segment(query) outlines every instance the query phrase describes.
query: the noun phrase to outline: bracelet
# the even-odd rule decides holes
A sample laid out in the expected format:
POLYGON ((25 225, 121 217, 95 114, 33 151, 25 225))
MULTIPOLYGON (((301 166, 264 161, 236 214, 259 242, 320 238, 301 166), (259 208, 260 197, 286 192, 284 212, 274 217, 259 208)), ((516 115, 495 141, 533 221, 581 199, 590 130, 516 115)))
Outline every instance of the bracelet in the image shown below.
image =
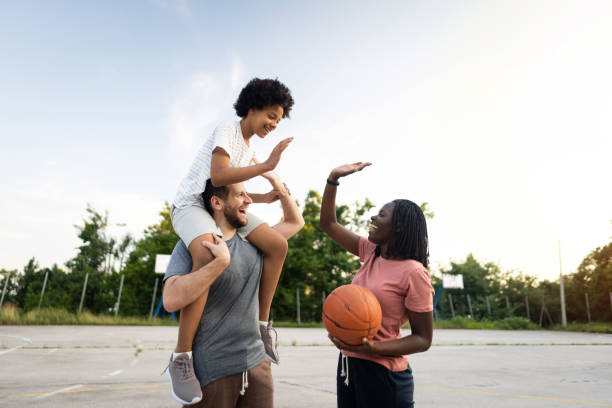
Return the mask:
POLYGON ((335 186, 339 186, 339 182, 335 181, 333 181, 328 178, 327 180, 327 184, 335 186))

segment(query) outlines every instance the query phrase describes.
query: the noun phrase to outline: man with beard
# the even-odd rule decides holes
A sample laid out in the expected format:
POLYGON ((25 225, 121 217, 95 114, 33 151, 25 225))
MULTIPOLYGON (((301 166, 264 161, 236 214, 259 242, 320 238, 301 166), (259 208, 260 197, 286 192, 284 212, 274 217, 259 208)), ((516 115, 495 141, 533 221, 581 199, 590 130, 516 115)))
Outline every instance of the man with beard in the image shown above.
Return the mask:
MULTIPOLYGON (((237 229, 247 224, 247 208, 252 201, 242 183, 215 188, 209 179, 202 195, 206 210, 211 214, 223 235, 222 239, 214 237, 214 243, 203 241, 214 257, 211 262, 191 273, 192 261, 187 248, 181 240, 174 249, 164 279, 164 307, 169 311, 179 310, 199 297, 205 291, 209 289, 208 299, 193 344, 193 358, 177 359, 170 366, 179 383, 181 378, 191 378, 194 369, 202 390, 202 400, 191 407, 234 407, 238 406, 273 407, 273 381, 271 373, 270 362, 266 357, 260 333, 258 318, 259 309, 258 294, 262 268, 262 254, 251 244, 236 233, 237 229)), ((287 239, 300 230, 304 222, 297 206, 286 187, 274 173, 267 173, 263 176, 268 179, 277 193, 283 209, 283 221, 273 227, 287 239)))

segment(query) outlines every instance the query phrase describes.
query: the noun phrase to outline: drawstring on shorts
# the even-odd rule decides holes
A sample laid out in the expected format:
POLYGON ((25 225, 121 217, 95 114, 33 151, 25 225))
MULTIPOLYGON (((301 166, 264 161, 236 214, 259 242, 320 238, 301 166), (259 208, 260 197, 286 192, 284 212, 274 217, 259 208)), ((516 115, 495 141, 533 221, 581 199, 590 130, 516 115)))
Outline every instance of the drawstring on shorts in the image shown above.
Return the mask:
POLYGON ((341 354, 341 377, 346 377, 345 381, 344 382, 345 386, 349 386, 349 373, 348 360, 348 356, 341 354), (346 364, 346 368, 345 370, 345 366, 346 364))
POLYGON ((240 393, 240 395, 244 396, 246 388, 248 388, 248 371, 244 371, 242 374, 242 387, 240 393))

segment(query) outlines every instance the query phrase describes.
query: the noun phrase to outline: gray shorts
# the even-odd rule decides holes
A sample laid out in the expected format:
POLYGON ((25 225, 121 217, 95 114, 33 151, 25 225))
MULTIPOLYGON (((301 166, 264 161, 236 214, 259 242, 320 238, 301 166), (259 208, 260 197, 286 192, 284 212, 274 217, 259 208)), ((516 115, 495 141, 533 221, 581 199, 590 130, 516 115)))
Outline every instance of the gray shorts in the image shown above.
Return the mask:
MULTIPOLYGON (((212 233, 222 237, 222 232, 217 226, 211 215, 203 207, 195 205, 181 208, 176 208, 173 204, 170 214, 173 227, 176 233, 188 248, 194 239, 201 235, 212 233)), ((248 224, 238 229, 237 233, 242 239, 246 239, 249 234, 260 225, 264 223, 261 219, 247 211, 247 216, 248 224)))

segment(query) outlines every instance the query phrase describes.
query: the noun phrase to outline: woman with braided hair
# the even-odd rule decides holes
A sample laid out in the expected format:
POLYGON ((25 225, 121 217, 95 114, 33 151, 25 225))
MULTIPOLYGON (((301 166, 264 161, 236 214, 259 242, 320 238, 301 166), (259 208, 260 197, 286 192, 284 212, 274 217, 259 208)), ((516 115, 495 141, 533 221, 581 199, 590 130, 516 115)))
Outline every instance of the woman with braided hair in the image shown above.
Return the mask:
POLYGON ((361 170, 372 163, 358 162, 337 167, 330 172, 321 205, 320 226, 336 243, 360 258, 362 265, 351 283, 370 289, 378 299, 382 310, 382 321, 380 329, 371 341, 364 338, 361 345, 350 346, 335 338, 329 337, 340 351, 337 374, 337 395, 338 407, 413 407, 414 382, 411 369, 405 355, 427 351, 431 344, 433 332, 433 291, 428 271, 428 241, 426 221, 421 208, 412 201, 400 199, 385 204, 376 215, 372 216, 368 237, 361 237, 339 224, 336 218, 335 197, 339 179, 361 170), (402 337, 399 329, 409 321, 411 329, 411 335, 402 337))

